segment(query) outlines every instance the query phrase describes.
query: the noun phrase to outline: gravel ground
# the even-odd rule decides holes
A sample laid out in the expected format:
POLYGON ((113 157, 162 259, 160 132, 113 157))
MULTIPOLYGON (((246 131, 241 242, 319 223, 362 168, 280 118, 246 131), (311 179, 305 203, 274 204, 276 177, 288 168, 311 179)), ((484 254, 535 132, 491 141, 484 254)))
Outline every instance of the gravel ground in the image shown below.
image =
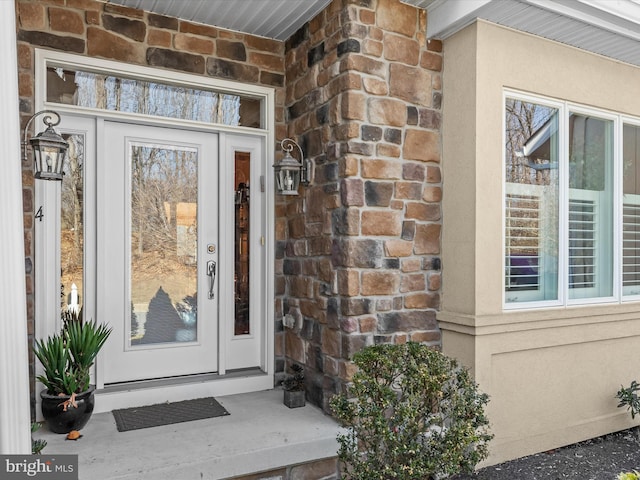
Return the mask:
POLYGON ((640 471, 640 427, 607 435, 550 451, 530 456, 482 469, 471 475, 459 475, 451 478, 455 480, 550 480, 565 479, 588 480, 615 480, 620 472, 636 470, 640 471))

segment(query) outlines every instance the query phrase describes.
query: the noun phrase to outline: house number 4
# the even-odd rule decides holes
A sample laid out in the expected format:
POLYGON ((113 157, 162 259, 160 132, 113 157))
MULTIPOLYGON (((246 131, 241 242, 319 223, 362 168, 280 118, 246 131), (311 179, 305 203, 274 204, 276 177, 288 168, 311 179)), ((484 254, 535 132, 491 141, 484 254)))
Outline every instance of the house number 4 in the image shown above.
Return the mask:
POLYGON ((43 215, 43 210, 42 206, 40 206, 35 215, 35 218, 39 220, 41 222, 43 218, 44 214, 43 215))

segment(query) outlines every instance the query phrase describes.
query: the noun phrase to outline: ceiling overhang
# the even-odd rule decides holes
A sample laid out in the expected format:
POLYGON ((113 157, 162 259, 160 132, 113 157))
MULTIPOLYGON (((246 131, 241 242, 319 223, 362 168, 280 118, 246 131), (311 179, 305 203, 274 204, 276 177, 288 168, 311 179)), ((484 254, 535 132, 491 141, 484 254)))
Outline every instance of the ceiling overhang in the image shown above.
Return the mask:
POLYGON ((404 2, 427 10, 427 34, 429 38, 445 39, 476 20, 481 19, 563 43, 631 64, 640 66, 640 0, 403 0, 404 2))
POLYGON ((307 22, 313 18, 329 4, 332 0, 102 0, 107 2, 198 23, 283 41, 287 39, 307 22))
MULTIPOLYGON (((405 3, 427 10, 427 34, 429 38, 445 39, 476 20, 481 19, 563 43, 634 65, 640 66, 640 0, 401 0, 405 3)), ((199 23, 284 41, 329 5, 329 0, 103 0, 108 2, 199 23)))

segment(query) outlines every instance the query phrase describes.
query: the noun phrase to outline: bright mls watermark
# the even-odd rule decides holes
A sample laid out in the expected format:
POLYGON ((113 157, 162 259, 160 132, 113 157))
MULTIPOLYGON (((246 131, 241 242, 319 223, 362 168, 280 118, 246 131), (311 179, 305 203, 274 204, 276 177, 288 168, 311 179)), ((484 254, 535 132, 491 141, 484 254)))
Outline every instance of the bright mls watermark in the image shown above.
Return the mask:
POLYGON ((0 455, 0 480, 44 479, 53 480, 78 480, 78 455, 0 455))

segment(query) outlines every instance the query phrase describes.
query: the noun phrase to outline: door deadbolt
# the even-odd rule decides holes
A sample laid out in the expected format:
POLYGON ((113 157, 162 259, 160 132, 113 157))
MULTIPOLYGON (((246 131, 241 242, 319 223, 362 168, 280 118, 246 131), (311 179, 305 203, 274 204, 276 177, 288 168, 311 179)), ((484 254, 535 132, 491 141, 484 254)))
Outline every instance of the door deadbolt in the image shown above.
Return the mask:
POLYGON ((207 253, 212 254, 214 254, 216 251, 216 245, 214 244, 208 244, 207 247, 207 253))

